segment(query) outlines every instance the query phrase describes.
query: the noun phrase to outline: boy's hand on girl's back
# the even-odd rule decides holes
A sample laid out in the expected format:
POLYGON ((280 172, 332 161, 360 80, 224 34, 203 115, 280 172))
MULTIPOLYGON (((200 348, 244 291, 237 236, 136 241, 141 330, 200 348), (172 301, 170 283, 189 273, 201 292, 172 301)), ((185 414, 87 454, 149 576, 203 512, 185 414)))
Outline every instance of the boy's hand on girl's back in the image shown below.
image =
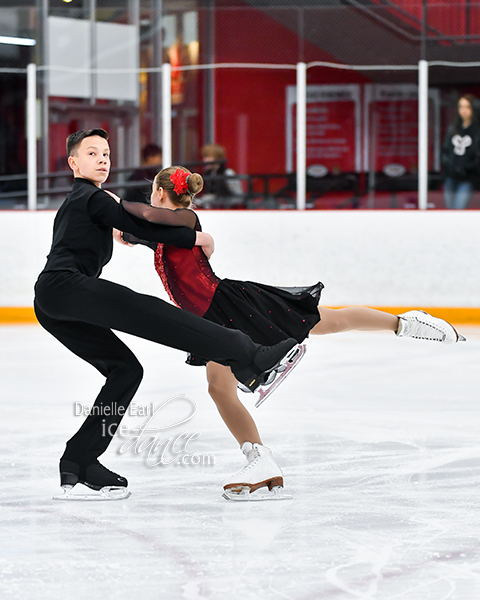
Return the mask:
POLYGON ((117 242, 123 245, 130 246, 128 247, 133 247, 134 245, 127 242, 122 238, 122 232, 116 229, 113 229, 113 239, 117 242))
POLYGON ((196 241, 195 245, 201 246, 204 253, 209 260, 214 251, 214 242, 213 237, 209 234, 205 232, 197 232, 196 241))
MULTIPOLYGON (((134 245, 127 242, 122 238, 122 232, 114 228, 113 228, 112 232, 114 240, 119 243, 126 246, 133 247, 134 245)), ((120 203, 120 198, 112 192, 111 192, 107 190, 103 190, 109 195, 116 200, 116 202, 120 203)))

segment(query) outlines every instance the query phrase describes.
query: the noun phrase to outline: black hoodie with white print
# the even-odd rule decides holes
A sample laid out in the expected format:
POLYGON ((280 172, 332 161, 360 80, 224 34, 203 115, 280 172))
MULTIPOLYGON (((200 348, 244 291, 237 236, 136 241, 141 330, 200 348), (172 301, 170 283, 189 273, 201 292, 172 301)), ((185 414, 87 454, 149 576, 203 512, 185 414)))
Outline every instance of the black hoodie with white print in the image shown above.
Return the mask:
POLYGON ((480 173, 480 126, 474 122, 465 128, 461 125, 452 124, 447 131, 442 148, 442 168, 444 176, 452 178, 459 181, 467 181, 476 182, 480 173))

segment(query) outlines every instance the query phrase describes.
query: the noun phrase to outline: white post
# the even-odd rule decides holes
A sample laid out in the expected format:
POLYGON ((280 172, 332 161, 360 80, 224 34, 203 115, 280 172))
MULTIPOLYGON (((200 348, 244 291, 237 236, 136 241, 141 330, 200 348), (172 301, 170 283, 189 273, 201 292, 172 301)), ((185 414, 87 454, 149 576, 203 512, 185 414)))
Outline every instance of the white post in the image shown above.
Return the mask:
POLYGON ((303 210, 306 206, 306 107, 307 103, 306 90, 306 63, 300 62, 297 66, 296 105, 297 112, 296 119, 296 150, 297 154, 296 167, 297 193, 297 209, 303 210))
POLYGON ((37 120, 36 68, 36 64, 30 63, 27 67, 27 104, 26 108, 27 126, 27 174, 28 196, 28 210, 35 210, 37 207, 37 120))
POLYGON ((171 67, 170 63, 164 63, 162 66, 162 167, 165 168, 171 166, 172 162, 172 138, 171 109, 171 67))
POLYGON ((428 62, 425 60, 419 60, 418 88, 418 208, 424 210, 428 208, 428 62))

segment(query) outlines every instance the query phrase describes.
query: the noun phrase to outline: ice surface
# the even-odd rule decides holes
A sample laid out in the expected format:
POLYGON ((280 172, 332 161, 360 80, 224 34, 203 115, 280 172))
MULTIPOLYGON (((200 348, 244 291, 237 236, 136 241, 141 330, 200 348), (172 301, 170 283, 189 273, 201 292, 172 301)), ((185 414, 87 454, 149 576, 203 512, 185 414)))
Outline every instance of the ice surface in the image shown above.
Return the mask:
POLYGON ((65 443, 84 419, 74 414, 75 406, 91 405, 103 378, 37 326, 8 326, 0 328, 0 387, 2 411, 0 446, 0 598, 11 600, 181 599, 298 600, 478 600, 480 596, 480 328, 460 328, 469 341, 453 346, 403 339, 384 333, 349 333, 308 340, 308 351, 300 366, 259 410, 253 409, 254 395, 240 396, 257 420, 264 443, 272 448, 284 471, 286 489, 294 498, 283 502, 233 503, 222 499, 222 485, 244 460, 207 394, 204 369, 186 366, 183 353, 123 335, 146 369, 145 378, 136 397, 137 412, 157 410, 155 417, 131 413, 124 418, 124 435, 116 437, 101 462, 130 480, 131 498, 116 502, 61 503, 50 499, 59 492, 57 464, 65 443), (170 439, 178 446, 165 454, 149 452, 148 441, 170 439), (190 465, 165 464, 176 451, 184 449, 187 437, 190 465), (154 430, 134 437, 146 425, 154 430))

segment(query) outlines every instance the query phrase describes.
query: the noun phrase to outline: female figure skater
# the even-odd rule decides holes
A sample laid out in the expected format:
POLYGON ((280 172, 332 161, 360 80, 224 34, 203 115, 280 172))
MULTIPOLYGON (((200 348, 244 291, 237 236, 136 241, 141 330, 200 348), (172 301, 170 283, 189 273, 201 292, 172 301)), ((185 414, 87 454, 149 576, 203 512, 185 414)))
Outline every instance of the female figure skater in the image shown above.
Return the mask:
MULTIPOLYGON (((453 343, 462 338, 449 323, 420 311, 411 311, 398 316, 374 309, 359 307, 336 309, 321 308, 321 317, 318 305, 323 283, 301 288, 278 288, 253 282, 220 279, 214 274, 209 262, 210 250, 198 246, 188 249, 146 242, 123 233, 123 242, 148 244, 155 252, 155 267, 170 297, 179 307, 230 329, 240 329, 259 343, 270 344, 293 337, 300 343, 310 334, 321 335, 353 330, 377 331, 384 330, 391 331, 400 337, 411 337, 453 343)), ((206 364, 209 392, 227 426, 238 442, 249 463, 224 486, 224 497, 237 500, 275 498, 282 496, 277 492, 283 485, 282 471, 273 459, 271 451, 263 445, 254 420, 237 396, 237 383, 228 368, 195 354, 189 356, 189 364, 206 364), (252 493, 265 486, 269 490, 266 494, 252 493)), ((152 186, 151 202, 153 206, 167 208, 183 213, 191 207, 193 196, 203 188, 202 175, 190 173, 185 167, 170 167, 157 174, 152 186)), ((196 230, 201 231, 200 221, 196 217, 196 230)))
POLYGON ((143 205, 139 215, 139 203, 118 203, 100 187, 109 175, 110 158, 107 132, 101 129, 79 131, 69 136, 67 143, 68 163, 75 177, 72 189, 55 216, 52 246, 46 264, 35 285, 35 313, 41 325, 76 355, 93 365, 106 379, 89 415, 79 430, 68 442, 60 463, 61 486, 67 491, 80 482, 95 490, 105 490, 121 497, 126 497, 127 480, 110 471, 98 462, 98 458, 107 448, 142 378, 142 367, 130 350, 110 330, 118 330, 175 348, 194 352, 211 360, 228 364, 241 382, 254 388, 263 382, 265 372, 277 367, 279 362, 297 343, 292 339, 273 348, 261 347, 239 331, 228 330, 177 308, 157 298, 136 293, 128 288, 99 278, 103 267, 109 262, 113 249, 112 228, 121 229, 156 243, 163 242, 190 250, 195 244, 212 244, 211 236, 195 232, 195 216, 193 212, 165 210, 143 205))
POLYGON ((444 192, 445 208, 450 209, 466 209, 473 197, 480 173, 480 125, 475 108, 478 104, 478 99, 469 94, 465 94, 458 100, 456 117, 449 127, 445 136, 441 154, 444 179, 444 192))

